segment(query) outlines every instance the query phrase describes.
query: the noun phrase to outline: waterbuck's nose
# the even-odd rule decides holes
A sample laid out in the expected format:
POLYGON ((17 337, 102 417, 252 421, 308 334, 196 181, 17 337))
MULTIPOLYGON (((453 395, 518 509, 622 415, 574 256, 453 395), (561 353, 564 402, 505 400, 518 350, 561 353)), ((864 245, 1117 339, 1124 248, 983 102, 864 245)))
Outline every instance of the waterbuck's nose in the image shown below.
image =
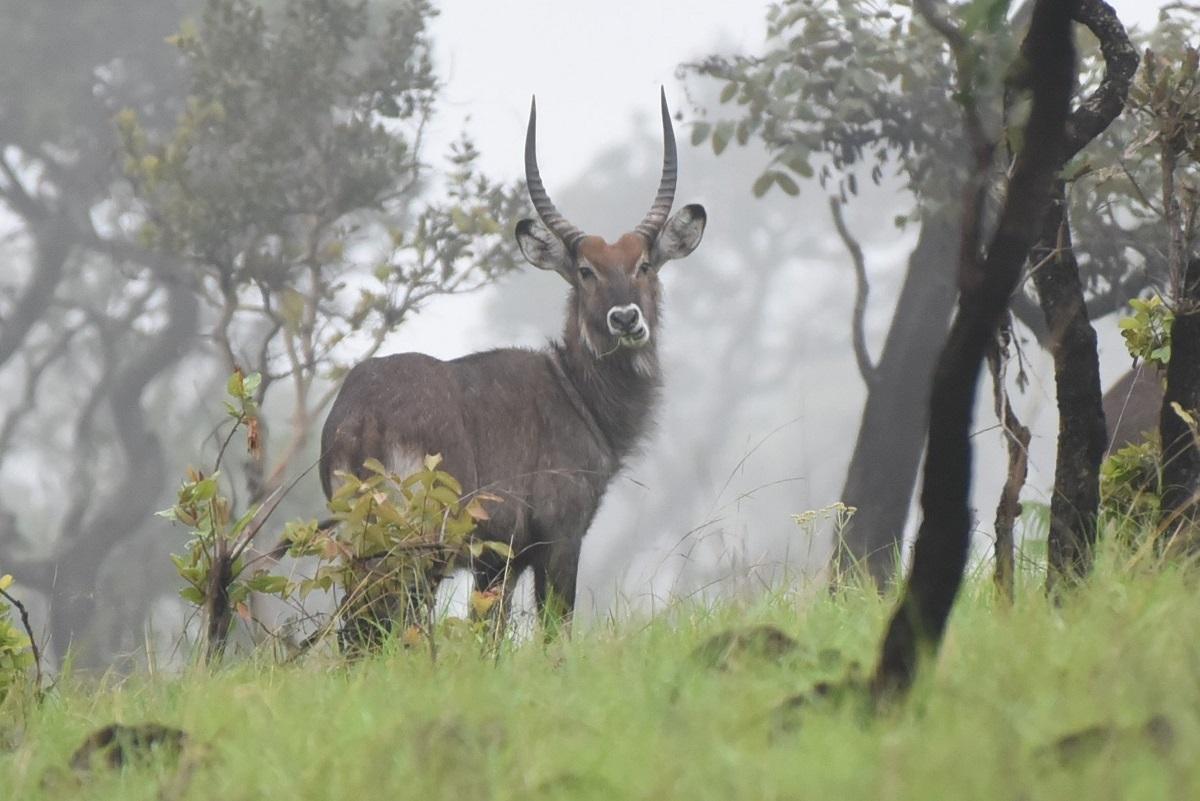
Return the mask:
POLYGON ((631 333, 640 325, 641 312, 636 305, 631 304, 626 306, 611 308, 608 314, 608 323, 610 330, 615 334, 631 333))

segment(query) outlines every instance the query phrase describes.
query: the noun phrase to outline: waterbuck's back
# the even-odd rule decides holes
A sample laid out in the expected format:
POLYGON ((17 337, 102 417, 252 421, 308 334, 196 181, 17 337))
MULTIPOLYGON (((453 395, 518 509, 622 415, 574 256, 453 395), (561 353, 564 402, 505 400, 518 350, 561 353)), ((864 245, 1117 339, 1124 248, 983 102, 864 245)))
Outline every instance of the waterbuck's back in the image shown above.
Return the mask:
POLYGON ((573 402, 547 353, 520 349, 498 349, 445 362, 416 352, 371 359, 355 367, 348 375, 322 431, 321 482, 327 497, 336 486, 335 470, 361 473, 364 460, 374 458, 401 475, 417 470, 426 454, 441 453, 444 469, 460 481, 466 494, 483 489, 504 499, 488 506, 492 518, 481 525, 483 537, 511 542, 518 552, 563 530, 574 530, 591 519, 611 472, 608 459, 573 402))

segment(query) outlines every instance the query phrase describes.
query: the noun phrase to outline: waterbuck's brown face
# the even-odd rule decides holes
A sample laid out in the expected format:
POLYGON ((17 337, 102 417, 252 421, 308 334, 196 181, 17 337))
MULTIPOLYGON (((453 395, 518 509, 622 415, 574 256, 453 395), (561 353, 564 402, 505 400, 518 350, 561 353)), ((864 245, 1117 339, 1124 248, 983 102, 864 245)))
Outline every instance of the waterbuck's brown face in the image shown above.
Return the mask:
POLYGON ((526 141, 526 175, 530 196, 540 220, 522 219, 516 227, 516 238, 525 258, 536 267, 557 271, 571 284, 580 339, 597 359, 621 349, 641 349, 652 343, 658 322, 660 294, 658 271, 667 261, 684 257, 699 245, 707 219, 702 205, 690 204, 668 219, 676 185, 676 147, 664 91, 661 104, 664 136, 664 167, 659 189, 650 211, 637 227, 611 244, 597 236, 588 236, 572 225, 554 208, 542 183, 536 161, 536 108, 532 106, 526 141))
POLYGON ((649 344, 656 327, 659 296, 657 272, 652 268, 646 255, 644 239, 635 234, 627 234, 611 245, 598 237, 586 237, 579 243, 575 273, 575 301, 583 340, 594 354, 599 355, 610 352, 620 347, 639 348, 649 344))

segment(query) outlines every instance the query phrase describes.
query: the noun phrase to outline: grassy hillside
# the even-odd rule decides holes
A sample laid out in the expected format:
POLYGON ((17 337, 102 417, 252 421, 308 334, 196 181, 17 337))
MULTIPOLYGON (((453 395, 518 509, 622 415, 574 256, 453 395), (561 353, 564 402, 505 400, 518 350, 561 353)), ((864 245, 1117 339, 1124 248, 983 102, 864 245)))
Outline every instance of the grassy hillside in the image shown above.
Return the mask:
POLYGON ((38 708, 12 698, 0 715, 0 799, 535 799, 541 798, 722 799, 1136 799, 1200 798, 1200 610, 1193 581, 1178 572, 1137 573, 1109 556, 1091 585, 1060 610, 1048 605, 1029 576, 1013 609, 999 608, 984 577, 968 583, 936 669, 904 706, 871 720, 853 698, 783 709, 788 698, 870 662, 890 603, 852 592, 838 599, 779 595, 750 608, 727 606, 708 610, 683 605, 653 620, 576 632, 568 643, 522 645, 492 661, 467 639, 441 642, 436 665, 426 651, 398 649, 349 668, 318 660, 286 667, 243 663, 212 672, 96 683, 64 679, 38 708), (71 755, 87 734, 108 723, 148 721, 180 727, 191 737, 180 759, 159 755, 123 770, 69 770, 71 755), (701 647, 714 634, 759 624, 775 625, 797 641, 785 654, 773 638, 745 648, 701 647))

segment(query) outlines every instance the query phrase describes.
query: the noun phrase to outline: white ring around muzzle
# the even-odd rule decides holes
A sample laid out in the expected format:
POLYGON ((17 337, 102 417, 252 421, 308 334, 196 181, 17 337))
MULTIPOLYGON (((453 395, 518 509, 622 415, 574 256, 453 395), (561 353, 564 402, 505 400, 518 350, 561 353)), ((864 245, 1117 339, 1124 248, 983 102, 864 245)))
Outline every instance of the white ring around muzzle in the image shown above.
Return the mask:
POLYGON ((636 349, 644 347, 650 340, 651 330, 638 304, 633 303, 622 306, 611 307, 606 317, 609 333, 618 338, 619 346, 636 349), (631 322, 625 322, 621 324, 614 324, 614 316, 629 317, 630 312, 634 313, 631 322))
POLYGON ((615 336, 625 336, 642 329, 647 328, 644 316, 639 306, 634 303, 630 303, 623 306, 615 306, 609 309, 606 320, 610 333, 615 336), (615 326, 613 321, 614 315, 628 312, 632 310, 636 314, 633 324, 627 329, 623 329, 615 326))

